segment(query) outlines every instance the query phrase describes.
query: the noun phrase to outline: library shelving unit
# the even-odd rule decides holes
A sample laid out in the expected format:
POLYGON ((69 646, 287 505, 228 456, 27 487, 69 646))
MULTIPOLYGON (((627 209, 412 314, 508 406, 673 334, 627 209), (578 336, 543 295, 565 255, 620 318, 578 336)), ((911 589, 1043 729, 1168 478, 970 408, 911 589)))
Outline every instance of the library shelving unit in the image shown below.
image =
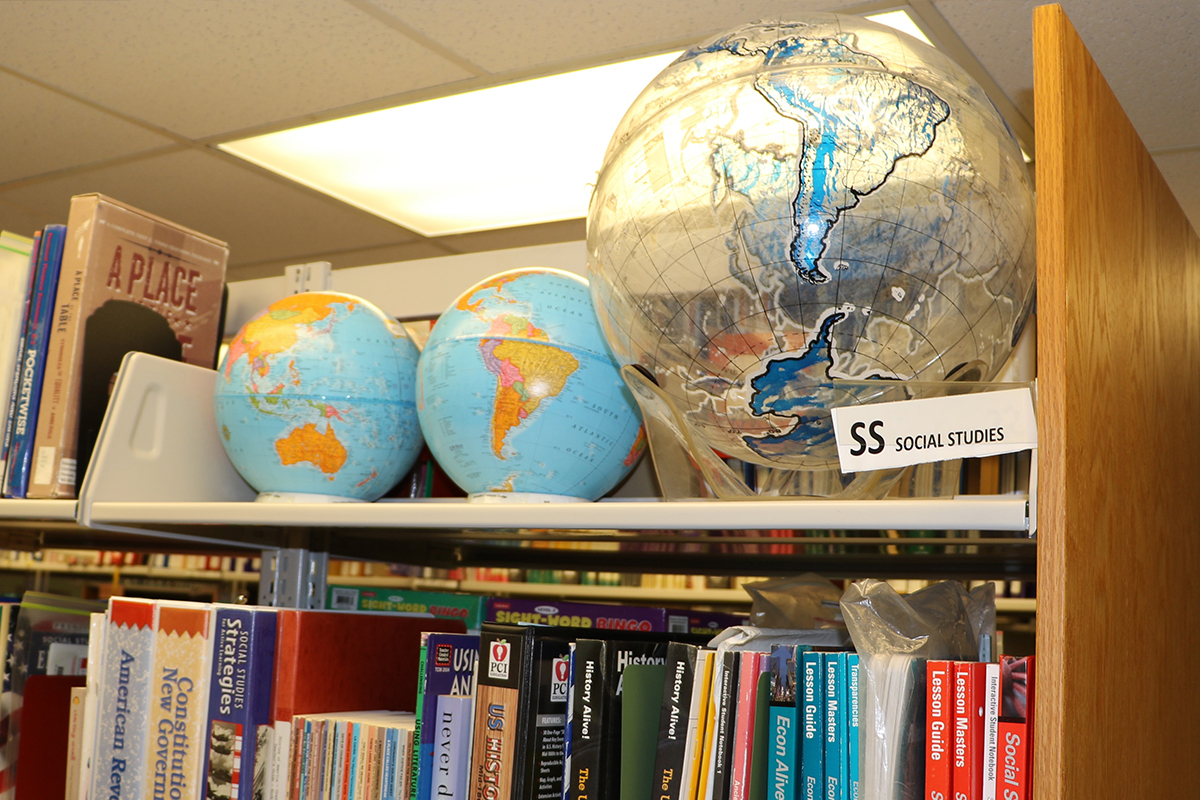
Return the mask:
POLYGON ((1038 798, 1200 797, 1194 761, 1200 750, 1200 682, 1191 656, 1200 648, 1200 597, 1191 589, 1200 566, 1200 241, 1062 8, 1048 5, 1034 10, 1034 46, 1038 214, 1039 536, 1035 785, 1038 798))
POLYGON ((1200 558, 1200 242, 1060 6, 1045 6, 1034 12, 1038 218, 1038 374, 1039 470, 1035 526, 1024 496, 842 503, 621 500, 573 506, 480 506, 433 500, 306 506, 261 505, 222 455, 211 420, 211 371, 131 359, 123 370, 79 502, 45 506, 0 505, 1 529, 38 532, 39 541, 77 548, 91 542, 153 541, 156 547, 318 553, 447 567, 485 566, 772 576, 811 569, 833 577, 1038 579, 1038 674, 1035 783, 1037 798, 1199 797, 1193 760, 1200 752, 1200 681, 1192 660, 1200 649, 1200 596, 1192 589, 1200 558), (978 538, 920 538, 939 553, 889 552, 877 530, 981 531, 978 538), (779 538, 718 535, 776 529, 843 532, 788 540, 792 553, 771 552, 779 538))

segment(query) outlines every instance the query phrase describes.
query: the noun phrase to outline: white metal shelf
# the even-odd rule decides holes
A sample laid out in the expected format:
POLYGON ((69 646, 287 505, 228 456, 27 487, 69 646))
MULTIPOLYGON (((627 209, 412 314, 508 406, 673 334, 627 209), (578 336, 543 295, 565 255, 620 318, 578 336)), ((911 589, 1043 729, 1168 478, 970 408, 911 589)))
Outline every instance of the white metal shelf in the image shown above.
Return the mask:
POLYGON ((477 504, 464 501, 410 500, 364 504, 263 504, 251 502, 142 502, 96 501, 89 505, 88 525, 196 525, 198 536, 209 525, 387 528, 423 528, 465 530, 541 529, 578 530, 643 530, 647 529, 744 530, 795 529, 876 530, 955 530, 1026 531, 1027 501, 1023 495, 1006 496, 967 496, 950 499, 888 499, 871 501, 799 500, 728 501, 710 500, 671 502, 656 500, 615 501, 586 504, 477 504))
POLYGON ((861 501, 821 500, 669 501, 645 499, 559 504, 475 504, 460 500, 399 500, 374 503, 262 504, 225 456, 213 414, 214 371, 133 352, 121 370, 78 501, 6 501, 0 505, 0 527, 18 525, 19 520, 46 519, 24 527, 36 532, 40 546, 72 547, 71 540, 100 548, 237 549, 299 548, 357 558, 448 567, 478 565, 518 568, 567 568, 707 574, 770 574, 809 569, 840 577, 869 574, 881 577, 1028 577, 1034 568, 1034 542, 1028 539, 1029 503, 1025 495, 861 501), (932 552, 882 547, 882 542, 843 531, 984 531, 978 548, 940 539, 925 539, 932 552), (763 546, 766 534, 740 533, 769 530, 801 531, 785 551, 763 546), (589 541, 589 550, 540 549, 538 539, 589 541), (839 540, 801 539, 804 531, 834 531, 839 540))
POLYGON ((4 499, 0 499, 0 519, 12 521, 30 521, 75 522, 77 511, 77 500, 4 499))

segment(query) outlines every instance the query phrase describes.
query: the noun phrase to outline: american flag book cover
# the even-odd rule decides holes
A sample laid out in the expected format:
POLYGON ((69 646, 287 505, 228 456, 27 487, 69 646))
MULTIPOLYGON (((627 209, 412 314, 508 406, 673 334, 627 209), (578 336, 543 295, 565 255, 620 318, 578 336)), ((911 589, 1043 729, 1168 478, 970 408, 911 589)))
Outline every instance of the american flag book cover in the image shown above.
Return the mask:
POLYGON ((156 608, 152 601, 130 598, 111 598, 107 615, 107 624, 97 717, 90 797, 114 800, 136 800, 141 797, 144 787, 151 694, 151 674, 154 651, 154 627, 156 608))

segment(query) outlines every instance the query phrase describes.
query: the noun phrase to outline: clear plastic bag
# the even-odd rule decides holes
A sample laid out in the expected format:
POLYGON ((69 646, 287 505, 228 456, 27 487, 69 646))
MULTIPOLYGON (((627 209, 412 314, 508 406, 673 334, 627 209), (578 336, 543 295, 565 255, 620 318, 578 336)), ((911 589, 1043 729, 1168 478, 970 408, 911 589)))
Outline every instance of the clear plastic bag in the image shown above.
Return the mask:
POLYGON ((925 717, 925 664, 928 659, 977 661, 981 652, 989 652, 995 633, 994 584, 988 583, 968 593, 958 581, 941 582, 903 597, 888 584, 874 579, 852 583, 841 597, 842 614, 859 655, 860 800, 920 800, 924 789, 925 717))
POLYGON ((842 593, 837 586, 819 575, 810 572, 799 576, 762 581, 742 585, 752 598, 752 607, 749 619, 751 625, 761 628, 786 628, 803 630, 845 627, 838 603, 842 593))

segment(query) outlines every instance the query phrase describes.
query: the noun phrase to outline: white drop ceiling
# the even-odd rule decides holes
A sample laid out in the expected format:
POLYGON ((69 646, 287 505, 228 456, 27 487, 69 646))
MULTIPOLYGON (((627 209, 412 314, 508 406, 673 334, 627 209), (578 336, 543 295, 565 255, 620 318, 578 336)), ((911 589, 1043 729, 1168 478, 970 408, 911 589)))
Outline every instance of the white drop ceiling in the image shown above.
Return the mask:
MULTIPOLYGON (((474 234, 427 238, 218 152, 217 142, 498 83, 684 47, 720 31, 754 19, 790 19, 810 10, 873 12, 899 3, 832 0, 224 0, 1 0, 0 5, 0 227, 25 233, 65 219, 71 195, 99 191, 229 242, 231 280, 279 275, 287 264, 326 260, 339 268, 581 239, 585 224, 579 220, 474 234)), ((1200 0, 1061 0, 1195 227, 1200 228, 1200 0)), ((911 0, 911 5, 956 57, 971 62, 1019 133, 1033 127, 1031 16, 1036 3, 1024 0, 911 0)))

